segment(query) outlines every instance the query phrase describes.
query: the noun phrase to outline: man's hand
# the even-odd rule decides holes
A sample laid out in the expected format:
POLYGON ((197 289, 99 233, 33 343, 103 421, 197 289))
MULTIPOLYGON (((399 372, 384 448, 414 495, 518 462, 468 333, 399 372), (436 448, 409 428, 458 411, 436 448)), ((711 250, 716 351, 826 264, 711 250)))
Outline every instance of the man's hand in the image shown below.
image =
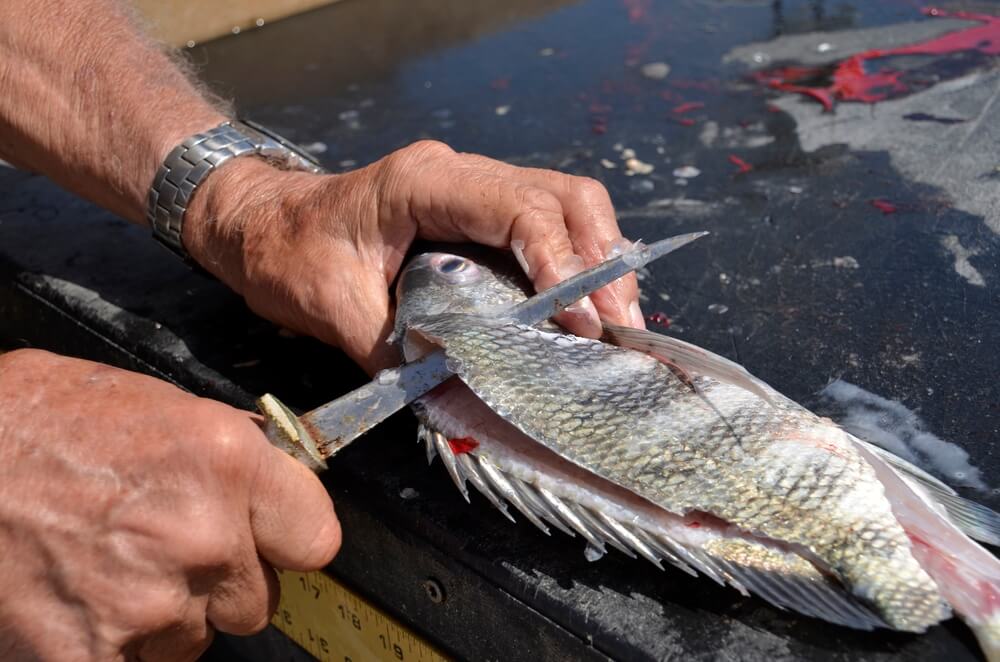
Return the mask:
POLYGON ((101 659, 194 660, 209 642, 213 628, 232 633, 251 633, 263 628, 276 605, 278 589, 272 566, 303 570, 320 568, 329 562, 339 548, 340 532, 330 499, 316 476, 270 445, 248 413, 185 393, 166 383, 130 372, 24 349, 0 357, 0 659, 101 659))
MULTIPOLYGON (((607 191, 597 181, 546 170, 520 168, 480 156, 456 153, 444 144, 425 140, 398 151, 364 169, 341 175, 320 176, 279 171, 254 159, 235 159, 208 178, 189 208, 184 229, 184 245, 200 263, 240 293, 258 314, 340 347, 370 372, 399 360, 384 342, 391 329, 392 313, 388 290, 412 241, 416 238, 454 242, 470 241, 505 248, 520 242, 534 286, 541 290, 602 261, 615 242, 622 240, 607 191)), ((574 311, 564 312, 559 321, 577 334, 595 337, 602 332, 598 315, 611 322, 643 328, 634 275, 599 290, 574 311)))

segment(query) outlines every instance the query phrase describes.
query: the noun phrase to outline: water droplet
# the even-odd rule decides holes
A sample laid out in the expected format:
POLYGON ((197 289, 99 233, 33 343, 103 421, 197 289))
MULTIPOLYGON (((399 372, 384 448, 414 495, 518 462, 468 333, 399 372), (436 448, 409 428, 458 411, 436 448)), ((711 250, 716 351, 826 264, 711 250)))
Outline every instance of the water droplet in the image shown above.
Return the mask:
POLYGON ((399 491, 399 495, 402 499, 406 500, 410 500, 418 497, 419 495, 418 491, 410 487, 405 487, 399 491))
POLYGON ((605 550, 594 546, 590 544, 588 544, 584 552, 584 556, 588 561, 593 562, 597 561, 605 555, 605 550))
POLYGON ((708 311, 717 314, 725 314, 729 309, 727 305, 715 303, 708 306, 708 311))
POLYGON ((462 363, 458 360, 451 357, 447 357, 445 362, 446 368, 450 371, 454 373, 460 372, 462 367, 462 363))

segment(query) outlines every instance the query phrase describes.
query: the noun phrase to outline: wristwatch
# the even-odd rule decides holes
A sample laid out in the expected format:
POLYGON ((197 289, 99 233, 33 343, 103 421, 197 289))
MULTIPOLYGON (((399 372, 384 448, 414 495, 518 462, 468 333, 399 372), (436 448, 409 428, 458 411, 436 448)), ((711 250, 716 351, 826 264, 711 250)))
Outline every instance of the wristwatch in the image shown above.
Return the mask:
POLYGON ((187 138, 170 152, 157 172, 149 192, 147 216, 155 240, 189 263, 193 261, 183 245, 182 232, 185 214, 192 196, 199 185, 216 169, 230 159, 246 155, 262 157, 282 169, 320 173, 324 171, 315 158, 300 147, 257 124, 246 120, 233 120, 187 138))

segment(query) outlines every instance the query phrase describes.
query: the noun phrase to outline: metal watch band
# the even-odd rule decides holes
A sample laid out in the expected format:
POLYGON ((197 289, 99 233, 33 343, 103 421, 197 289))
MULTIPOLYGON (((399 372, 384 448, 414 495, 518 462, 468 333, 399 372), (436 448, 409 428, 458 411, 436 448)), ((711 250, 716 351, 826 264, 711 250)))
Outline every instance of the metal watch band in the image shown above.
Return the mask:
POLYGON ((149 191, 147 217, 155 239, 184 260, 190 262, 191 258, 183 246, 182 231, 185 214, 194 191, 210 173, 230 159, 246 155, 261 156, 281 168, 319 173, 324 171, 313 157, 299 147, 256 124, 246 121, 229 121, 207 131, 189 137, 171 151, 158 170, 149 191))

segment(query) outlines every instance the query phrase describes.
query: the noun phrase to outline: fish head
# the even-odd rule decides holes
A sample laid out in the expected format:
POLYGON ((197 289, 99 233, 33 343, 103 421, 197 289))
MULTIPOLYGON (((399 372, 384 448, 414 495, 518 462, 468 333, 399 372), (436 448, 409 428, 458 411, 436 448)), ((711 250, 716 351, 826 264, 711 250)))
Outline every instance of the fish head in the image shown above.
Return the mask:
MULTIPOLYGON (((487 316, 497 316, 506 308, 524 300, 534 291, 531 284, 510 254, 502 251, 470 246, 453 247, 454 252, 434 252, 418 254, 410 260, 401 272, 396 285, 396 316, 393 340, 404 341, 409 326, 418 319, 425 319, 445 313, 462 313, 487 316)), ((411 352, 407 351, 407 359, 412 361, 411 352)))

